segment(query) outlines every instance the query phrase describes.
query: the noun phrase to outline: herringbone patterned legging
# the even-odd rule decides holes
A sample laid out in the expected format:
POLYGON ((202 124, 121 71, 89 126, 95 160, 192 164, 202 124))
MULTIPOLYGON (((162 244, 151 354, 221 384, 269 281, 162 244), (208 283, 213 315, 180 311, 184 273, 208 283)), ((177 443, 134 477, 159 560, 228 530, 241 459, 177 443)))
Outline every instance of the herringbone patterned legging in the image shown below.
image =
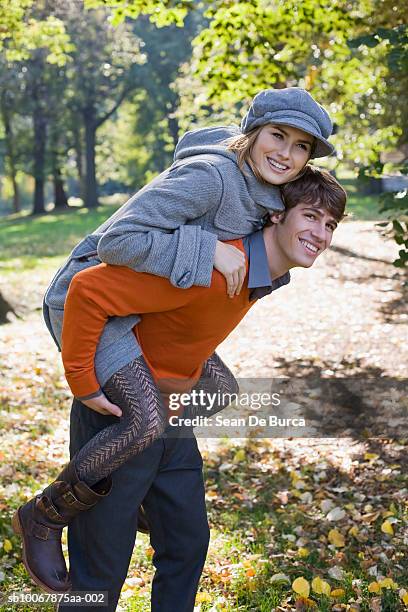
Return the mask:
MULTIPOLYGON (((163 403, 160 392, 153 380, 152 376, 143 356, 140 356, 114 374, 102 389, 109 400, 121 408, 122 414, 120 420, 97 433, 76 455, 75 464, 79 477, 90 486, 112 473, 130 458, 146 449, 162 434, 167 424, 167 411, 163 403)), ((198 391, 202 389, 209 393, 219 393, 220 400, 209 410, 204 406, 191 406, 185 416, 192 417, 202 414, 209 416, 225 408, 230 402, 222 397, 238 392, 238 386, 233 375, 215 352, 204 364, 201 377, 194 389, 198 391)))

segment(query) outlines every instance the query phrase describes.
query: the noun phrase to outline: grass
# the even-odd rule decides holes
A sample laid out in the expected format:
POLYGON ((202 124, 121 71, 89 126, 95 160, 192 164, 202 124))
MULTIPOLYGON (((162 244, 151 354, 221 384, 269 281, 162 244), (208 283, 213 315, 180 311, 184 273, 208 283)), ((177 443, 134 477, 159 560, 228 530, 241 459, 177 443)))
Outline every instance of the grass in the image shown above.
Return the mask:
POLYGON ((359 189, 358 181, 354 178, 343 178, 339 177, 339 181, 345 189, 348 195, 347 212, 351 214, 353 220, 374 220, 376 221, 385 218, 384 214, 379 214, 380 203, 380 199, 378 195, 363 195, 359 189))
POLYGON ((27 269, 34 268, 48 258, 64 258, 74 246, 87 234, 92 232, 112 214, 119 206, 102 206, 95 210, 89 210, 82 208, 74 209, 66 212, 50 213, 35 217, 13 215, 11 218, 0 219, 0 263, 2 267, 11 262, 20 267, 27 269))

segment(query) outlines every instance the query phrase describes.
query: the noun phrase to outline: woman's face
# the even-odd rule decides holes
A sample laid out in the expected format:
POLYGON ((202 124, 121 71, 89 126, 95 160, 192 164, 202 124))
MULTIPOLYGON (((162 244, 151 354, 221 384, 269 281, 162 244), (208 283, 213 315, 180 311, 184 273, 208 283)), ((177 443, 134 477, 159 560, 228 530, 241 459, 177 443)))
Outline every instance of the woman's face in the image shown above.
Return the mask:
POLYGON ((282 125, 267 124, 260 131, 251 151, 251 158, 264 180, 269 183, 276 185, 280 185, 288 182, 296 177, 301 171, 308 161, 311 155, 314 138, 309 134, 299 129, 290 126, 282 125))

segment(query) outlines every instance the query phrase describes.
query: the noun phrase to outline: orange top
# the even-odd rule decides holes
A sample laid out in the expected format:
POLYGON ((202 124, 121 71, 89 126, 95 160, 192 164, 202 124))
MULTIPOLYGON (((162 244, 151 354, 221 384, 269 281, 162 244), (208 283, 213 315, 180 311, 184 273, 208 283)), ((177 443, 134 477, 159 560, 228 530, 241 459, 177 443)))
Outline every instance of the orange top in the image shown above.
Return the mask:
MULTIPOLYGON (((94 371, 94 357, 98 341, 109 316, 124 316, 137 313, 142 315, 141 321, 133 330, 141 347, 143 355, 161 392, 189 391, 200 377, 203 363, 211 356, 216 348, 238 324, 256 300, 249 301, 247 260, 247 274, 243 288, 238 296, 229 299, 226 290, 226 281, 222 274, 214 270, 210 288, 194 286, 186 289, 175 288, 168 279, 150 274, 136 272, 126 267, 102 264, 82 270, 72 279, 66 300, 62 338, 62 356, 67 380, 74 396, 83 397, 98 391, 100 387, 94 371)), ((245 253, 242 240, 228 241, 245 253)))

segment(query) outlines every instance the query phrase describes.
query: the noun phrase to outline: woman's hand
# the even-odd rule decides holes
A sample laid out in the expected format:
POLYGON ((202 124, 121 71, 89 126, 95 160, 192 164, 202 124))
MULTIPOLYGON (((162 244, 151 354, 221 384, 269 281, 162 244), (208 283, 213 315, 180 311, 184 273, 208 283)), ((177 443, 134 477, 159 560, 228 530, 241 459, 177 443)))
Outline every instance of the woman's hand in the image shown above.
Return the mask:
POLYGON ((101 414, 106 415, 111 415, 119 417, 122 415, 121 409, 116 405, 110 402, 102 392, 101 395, 88 400, 81 400, 82 403, 89 408, 101 414))
POLYGON ((246 274, 246 270, 245 255, 239 249, 232 245, 217 241, 214 260, 214 268, 221 272, 225 278, 227 283, 227 293, 231 298, 240 293, 246 274))

